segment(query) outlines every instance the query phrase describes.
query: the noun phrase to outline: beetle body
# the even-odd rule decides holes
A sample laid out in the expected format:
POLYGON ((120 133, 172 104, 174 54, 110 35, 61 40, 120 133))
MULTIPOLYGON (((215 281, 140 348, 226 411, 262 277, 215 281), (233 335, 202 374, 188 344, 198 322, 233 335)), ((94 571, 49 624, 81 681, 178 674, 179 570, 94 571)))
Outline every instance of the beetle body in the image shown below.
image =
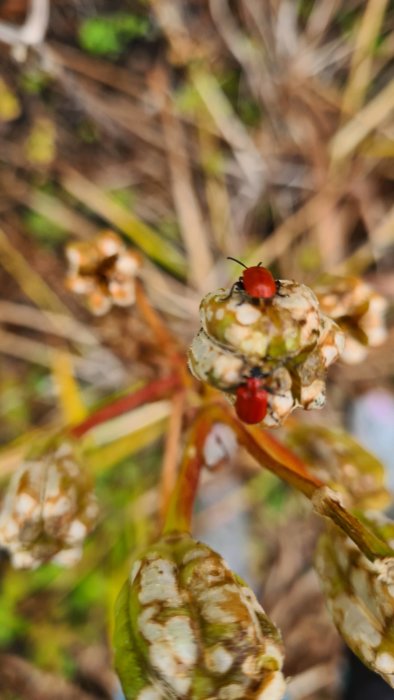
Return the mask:
POLYGON ((246 293, 253 298, 270 299, 276 294, 277 288, 275 280, 269 270, 259 265, 260 266, 253 266, 246 268, 242 276, 243 285, 246 293))
POLYGON ((248 424, 255 424, 261 422, 266 417, 268 402, 268 391, 262 387, 261 379, 256 377, 249 377, 244 384, 238 387, 236 394, 235 409, 238 417, 244 422, 248 424))
POLYGON ((278 290, 277 283, 269 270, 261 265, 261 263, 255 266, 248 267, 234 258, 229 257, 228 259, 231 259, 246 268, 236 285, 238 289, 242 289, 246 294, 254 299, 264 299, 268 300, 274 297, 278 290))

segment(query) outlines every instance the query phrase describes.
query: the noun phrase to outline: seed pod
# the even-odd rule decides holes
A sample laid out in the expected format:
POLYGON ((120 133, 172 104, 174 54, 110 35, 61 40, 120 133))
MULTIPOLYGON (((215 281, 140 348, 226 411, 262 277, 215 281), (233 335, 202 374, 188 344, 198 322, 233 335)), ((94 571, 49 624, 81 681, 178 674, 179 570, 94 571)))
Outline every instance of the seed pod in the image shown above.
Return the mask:
MULTIPOLYGON (((336 527, 330 526, 319 542, 316 554, 316 567, 327 602, 327 606, 335 624, 348 645, 364 664, 383 677, 392 688, 394 685, 394 558, 369 561, 349 538, 336 527)), ((383 520, 380 514, 376 514, 368 519, 368 526, 388 542, 394 542, 394 522, 383 520)))
MULTIPOLYGON (((269 300, 252 299, 241 290, 222 290, 209 294, 202 300, 200 309, 202 328, 194 339, 189 352, 189 367, 194 376, 226 392, 232 402, 239 402, 238 388, 244 386, 251 377, 261 380, 261 389, 267 392, 267 410, 261 422, 267 426, 280 426, 290 413, 298 406, 308 409, 323 407, 325 400, 325 378, 327 367, 337 359, 343 347, 343 336, 335 322, 320 312, 317 298, 309 288, 291 281, 282 280, 279 284, 279 292, 269 300)), ((251 414, 258 414, 251 405, 251 414)), ((249 413, 245 408, 240 417, 249 413)))
POLYGON ((304 426, 299 425, 287 432, 287 439, 292 449, 296 451, 307 464, 310 472, 315 475, 325 484, 346 495, 347 503, 360 509, 371 508, 377 509, 384 508, 389 504, 391 497, 386 485, 386 473, 382 464, 377 458, 362 447, 345 431, 313 425, 304 426))
POLYGON ((202 326, 207 335, 234 352, 239 352, 257 363, 262 359, 269 357, 277 359, 297 354, 305 348, 316 343, 320 332, 320 318, 317 298, 309 288, 291 281, 282 280, 280 284, 280 293, 273 297, 270 303, 262 302, 254 303, 240 291, 234 290, 230 296, 228 290, 221 290, 207 295, 201 302, 200 311, 202 326))
POLYGON ((379 294, 374 291, 372 287, 359 278, 350 276, 344 277, 325 275, 314 287, 322 309, 327 315, 336 320, 340 327, 345 331, 346 343, 342 358, 346 362, 352 364, 364 360, 368 353, 368 347, 373 347, 381 345, 387 337, 387 331, 385 323, 385 316, 387 309, 387 301, 379 294))
POLYGON ((279 633, 264 613, 251 590, 229 569, 221 557, 205 545, 195 541, 187 534, 175 533, 164 537, 144 552, 133 564, 129 580, 125 583, 117 602, 115 614, 115 663, 127 700, 150 700, 186 698, 190 700, 281 700, 286 689, 281 671, 283 657, 279 633))
POLYGON ((34 568, 50 560, 69 567, 81 558, 82 545, 86 536, 93 528, 97 518, 98 508, 89 476, 82 469, 75 445, 63 440, 54 442, 44 448, 38 447, 14 474, 7 489, 0 515, 0 545, 9 551, 13 565, 17 568, 34 568))
POLYGON ((109 311, 112 305, 123 306, 129 306, 135 303, 135 279, 141 265, 141 257, 134 251, 128 250, 119 237, 113 231, 102 231, 93 241, 71 244, 67 247, 66 252, 70 269, 66 282, 69 289, 77 294, 85 295, 89 310, 96 315, 102 315, 109 311))

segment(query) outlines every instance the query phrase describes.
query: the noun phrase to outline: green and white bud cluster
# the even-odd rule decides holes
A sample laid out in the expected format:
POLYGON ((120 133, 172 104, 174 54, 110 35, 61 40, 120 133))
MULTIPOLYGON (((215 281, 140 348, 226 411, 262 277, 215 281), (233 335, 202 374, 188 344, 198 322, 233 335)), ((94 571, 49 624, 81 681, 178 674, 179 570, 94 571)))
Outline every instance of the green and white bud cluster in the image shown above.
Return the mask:
POLYGON ((314 290, 319 300, 322 310, 337 322, 346 333, 346 342, 342 357, 344 361, 350 364, 358 363, 365 359, 368 353, 368 348, 381 345, 387 339, 387 330, 385 320, 388 305, 386 299, 379 294, 361 278, 348 276, 343 277, 326 275, 315 285, 314 290))
POLYGON ((267 413, 262 423, 267 426, 279 426, 296 407, 307 409, 321 408, 325 401, 325 377, 328 366, 335 362, 344 347, 344 337, 337 324, 320 310, 318 301, 313 291, 306 286, 292 281, 280 280, 279 291, 269 300, 251 298, 241 289, 226 290, 222 289, 205 296, 200 305, 201 329, 194 339, 189 352, 189 366, 195 377, 227 393, 230 399, 235 400, 235 390, 258 369, 264 376, 264 385, 269 393, 267 413))
MULTIPOLYGON (((321 538, 316 553, 316 567, 331 615, 339 631, 355 654, 369 667, 384 678, 390 686, 394 688, 394 556, 370 561, 344 533, 335 526, 331 526, 321 538)), ((376 514, 366 519, 368 526, 390 545, 394 546, 394 523, 385 519, 382 515, 376 514)))
POLYGON ((221 557, 207 546, 194 540, 187 533, 174 533, 164 536, 139 556, 132 565, 131 573, 118 598, 115 616, 115 663, 127 700, 281 700, 285 692, 285 684, 281 670, 283 658, 280 636, 274 625, 267 617, 249 587, 231 571, 221 557))
POLYGON ((71 566, 81 558, 83 541, 96 523, 98 512, 98 507, 92 488, 91 480, 81 466, 81 462, 75 445, 69 440, 60 439, 43 448, 41 446, 32 453, 13 475, 5 495, 0 513, 0 546, 9 551, 13 565, 17 568, 34 568, 50 560, 61 565, 71 566))

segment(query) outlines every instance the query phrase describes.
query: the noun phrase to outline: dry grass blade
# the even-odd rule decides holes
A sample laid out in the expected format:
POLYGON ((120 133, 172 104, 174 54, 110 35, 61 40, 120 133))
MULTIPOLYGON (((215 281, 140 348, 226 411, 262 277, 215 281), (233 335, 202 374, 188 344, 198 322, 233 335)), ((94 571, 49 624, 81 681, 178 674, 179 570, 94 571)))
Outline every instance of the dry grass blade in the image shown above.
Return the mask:
MULTIPOLYGON (((4 330, 0 330, 0 352, 15 358, 44 367, 52 368, 52 350, 47 344, 4 330)), ((117 365, 111 366, 108 356, 105 363, 102 357, 80 357, 71 353, 77 376, 89 382, 109 385, 113 382, 115 386, 119 383, 119 369, 117 365)))
POLYGON ((306 33, 308 37, 311 37, 317 40, 321 43, 324 39, 325 34, 333 18, 341 3, 341 0, 325 0, 325 2, 315 2, 309 17, 306 29, 306 33))
POLYGON ((391 81, 386 87, 381 90, 375 98, 371 99, 367 105, 352 118, 340 129, 336 133, 331 142, 330 146, 331 158, 334 163, 349 157, 351 154, 368 135, 392 115, 394 108, 394 81, 391 81))
POLYGON ((175 247, 164 241, 159 234, 111 199, 108 195, 81 174, 70 168, 66 168, 60 182, 64 189, 97 214, 104 218, 109 224, 116 227, 132 240, 146 255, 178 275, 185 275, 184 259, 175 247))
POLYGON ((67 205, 58 198, 33 189, 26 193, 24 200, 24 204, 28 206, 34 211, 57 224, 61 223, 62 228, 68 231, 77 238, 86 239, 90 238, 97 234, 99 230, 98 226, 92 223, 88 218, 77 212, 70 206, 67 205))
POLYGON ((335 205, 335 201, 333 197, 327 197, 330 191, 328 187, 328 192, 322 190, 311 198, 295 212, 286 218, 286 220, 275 229, 268 238, 259 245, 247 259, 247 264, 256 264, 262 260, 264 265, 269 265, 275 260, 281 257, 288 249, 291 244, 306 231, 327 216, 330 216, 335 205))
POLYGON ((161 400, 145 404, 123 415, 94 428, 90 431, 89 435, 96 446, 105 445, 123 437, 131 439, 133 434, 145 429, 151 425, 157 423, 167 420, 171 413, 171 402, 167 400, 161 400))
POLYGON ((81 390, 74 376, 74 365, 69 354, 62 351, 53 351, 52 356, 52 379, 58 395, 58 401, 63 417, 64 424, 69 425, 77 424, 83 421, 87 415, 87 409, 83 399, 81 390))
POLYGON ((371 72, 373 65, 373 52, 375 48, 376 40, 379 35, 386 10, 388 4, 388 0, 369 0, 366 6, 363 17, 360 24, 355 43, 355 48, 352 57, 350 73, 347 85, 343 96, 342 109, 344 114, 353 114, 359 110, 363 104, 365 95, 370 83, 371 72))
POLYGON ((167 152, 173 198, 187 255, 190 281, 200 292, 205 291, 207 278, 213 266, 213 261, 209 245, 206 225, 193 182, 192 171, 186 147, 186 139, 183 127, 176 113, 171 107, 171 101, 168 97, 168 81, 164 71, 155 71, 152 81, 153 86, 159 94, 160 100, 166 107, 161 113, 164 140, 167 152))
POLYGON ((12 244, 4 231, 0 229, 0 262, 10 275, 12 275, 28 298, 44 310, 48 310, 58 314, 69 316, 70 314, 69 310, 45 282, 40 274, 39 274, 31 267, 27 261, 12 244))
POLYGON ((222 136, 233 150, 234 156, 249 187, 255 193, 260 191, 265 172, 265 167, 261 156, 250 137, 247 130, 236 115, 214 76, 197 69, 191 72, 191 80, 222 136))
POLYGON ((0 301, 0 322, 6 323, 11 325, 29 328, 39 332, 56 335, 72 341, 90 346, 96 346, 100 343, 93 333, 84 324, 69 316, 43 311, 30 306, 4 301, 0 301))
POLYGON ((370 240, 362 245, 351 255, 334 268, 334 272, 341 274, 349 273, 354 274, 362 274, 373 261, 376 262, 383 258, 386 252, 393 243, 394 238, 393 234, 394 226, 394 208, 393 206, 381 223, 373 230, 373 234, 370 240))
POLYGON ((224 167, 216 168, 214 174, 205 164, 215 161, 221 153, 219 141, 217 137, 204 128, 204 125, 210 117, 204 114, 199 117, 199 143, 201 151, 201 160, 205 171, 205 194, 209 213, 212 232, 218 250, 224 255, 237 253, 239 248, 239 241, 231 209, 231 204, 224 171, 224 167))

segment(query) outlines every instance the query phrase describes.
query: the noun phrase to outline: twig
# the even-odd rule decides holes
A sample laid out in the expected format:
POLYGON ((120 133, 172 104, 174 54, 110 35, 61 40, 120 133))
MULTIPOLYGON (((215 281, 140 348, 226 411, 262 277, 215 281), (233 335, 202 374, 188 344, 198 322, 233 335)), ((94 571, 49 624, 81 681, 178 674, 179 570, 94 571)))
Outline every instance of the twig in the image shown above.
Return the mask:
POLYGON ((155 340, 162 353, 167 354, 173 354, 178 344, 175 338, 164 323, 161 317, 156 311, 150 302, 140 281, 136 279, 136 304, 142 316, 152 332, 155 340))
POLYGON ((0 40, 11 45, 19 45, 34 46, 39 44, 44 40, 47 30, 49 22, 50 8, 49 0, 30 0, 30 11, 24 24, 19 27, 8 23, 0 22, 0 40))
POLYGON ((183 256, 172 246, 168 242, 164 243, 162 237, 157 232, 141 221, 130 212, 115 202, 101 189, 77 171, 68 167, 64 169, 61 181, 63 188, 92 210, 121 231, 127 236, 147 255, 171 271, 181 276, 185 274, 185 266, 183 256))

